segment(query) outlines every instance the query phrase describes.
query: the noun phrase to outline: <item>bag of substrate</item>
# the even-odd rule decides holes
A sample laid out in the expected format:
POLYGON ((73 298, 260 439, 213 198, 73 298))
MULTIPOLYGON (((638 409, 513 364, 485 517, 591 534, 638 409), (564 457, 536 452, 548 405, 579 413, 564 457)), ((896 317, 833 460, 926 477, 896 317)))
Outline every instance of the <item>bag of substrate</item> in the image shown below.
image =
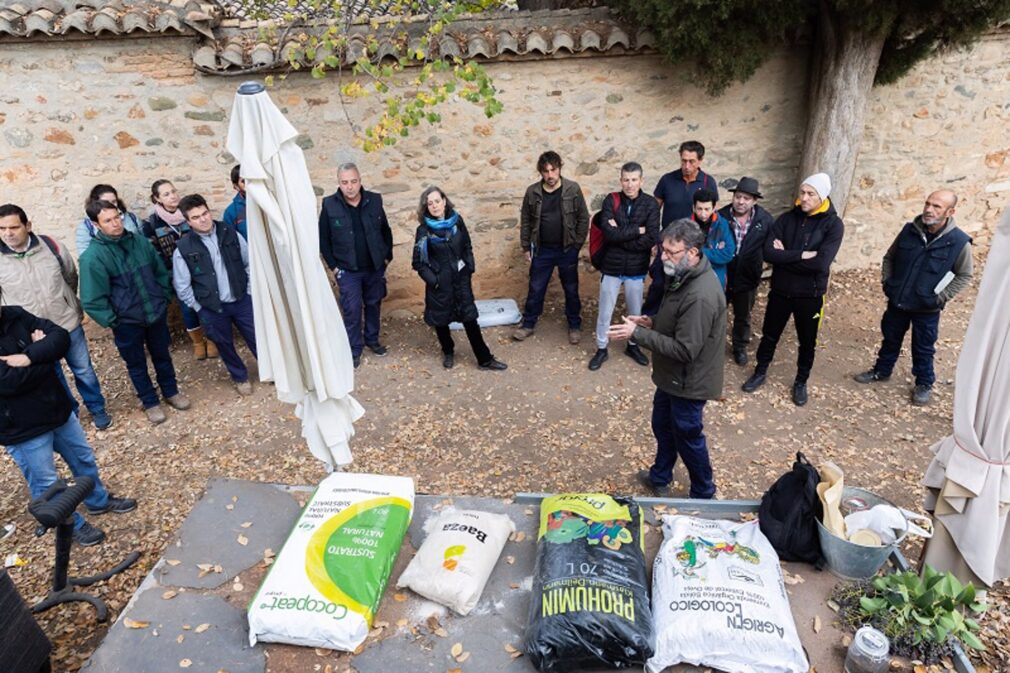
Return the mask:
POLYGON ((425 598, 449 607, 461 615, 467 615, 476 605, 503 549, 515 527, 508 515, 450 508, 438 513, 425 523, 426 538, 412 560, 397 581, 397 586, 409 588, 425 598))
POLYGON ((532 663, 543 673, 581 670, 605 665, 616 668, 642 666, 653 653, 653 632, 646 577, 641 511, 633 500, 600 494, 562 494, 544 499, 541 506, 537 556, 533 579, 530 614, 524 638, 524 648, 532 663))
POLYGON ((680 662, 717 669, 729 673, 807 673, 809 666, 796 629, 775 550, 761 532, 757 521, 741 522, 702 519, 679 515, 663 517, 664 540, 654 562, 653 575, 653 609, 656 634, 656 651, 646 667, 650 673, 657 673, 680 662))
POLYGON ((414 495, 413 481, 409 478, 335 472, 321 482, 305 507, 265 579, 248 607, 249 637, 251 645, 261 641, 352 651, 366 639, 411 517, 414 495))

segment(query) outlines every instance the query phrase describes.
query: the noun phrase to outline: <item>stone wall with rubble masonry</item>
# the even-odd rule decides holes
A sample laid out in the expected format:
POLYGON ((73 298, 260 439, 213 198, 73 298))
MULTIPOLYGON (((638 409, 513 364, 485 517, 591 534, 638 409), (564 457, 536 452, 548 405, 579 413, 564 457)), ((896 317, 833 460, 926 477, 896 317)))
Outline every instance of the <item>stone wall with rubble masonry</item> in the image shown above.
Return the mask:
MULTIPOLYGON (((747 83, 734 85, 721 98, 712 98, 655 56, 598 56, 489 65, 506 112, 489 121, 478 107, 459 101, 444 109, 442 124, 414 130, 409 138, 378 153, 365 154, 355 144, 348 122, 363 126, 380 106, 376 97, 341 102, 336 77, 318 80, 296 73, 272 87, 271 94, 297 128, 318 196, 336 189, 336 164, 353 159, 361 166, 365 186, 383 193, 396 240, 387 307, 417 312, 422 302, 422 285, 409 267, 418 195, 427 184, 442 185, 472 228, 478 269, 475 280, 478 297, 525 297, 527 266, 519 248, 518 209, 525 187, 537 178, 534 165, 538 152, 552 147, 564 156, 564 176, 577 180, 590 200, 617 188, 619 165, 633 159, 643 164, 649 190, 663 173, 677 167, 677 144, 698 138, 708 147, 704 168, 723 183, 746 174, 760 179, 767 208, 778 213, 787 206, 793 191, 804 124, 806 57, 799 49, 779 52, 747 83)), ((37 229, 71 242, 87 191, 98 181, 114 184, 134 212, 146 214, 148 186, 156 178, 170 178, 183 193, 200 192, 221 212, 233 196, 228 174, 233 161, 225 146, 231 105, 239 79, 201 75, 193 70, 191 38, 149 38, 0 44, 0 175, 0 202, 15 201, 27 209, 37 229)), ((836 267, 873 267, 902 222, 916 214, 929 190, 949 185, 962 196, 958 219, 969 232, 981 233, 998 218, 1010 187, 1010 141, 1005 132, 1010 109, 1010 64, 1003 59, 1010 33, 986 37, 973 49, 924 62, 896 85, 874 90, 846 221, 846 237, 836 267)), ((595 296, 594 272, 584 260, 582 293, 595 296)))

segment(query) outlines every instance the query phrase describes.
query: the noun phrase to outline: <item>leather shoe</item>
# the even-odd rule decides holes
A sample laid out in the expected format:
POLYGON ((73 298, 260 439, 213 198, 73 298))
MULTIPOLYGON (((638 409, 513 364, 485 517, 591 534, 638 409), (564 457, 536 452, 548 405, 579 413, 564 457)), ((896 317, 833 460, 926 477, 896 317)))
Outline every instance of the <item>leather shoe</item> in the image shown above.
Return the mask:
POLYGON ((388 353, 388 349, 383 345, 377 342, 372 344, 366 344, 367 348, 376 356, 384 356, 388 353))
POLYGON ((588 368, 592 371, 598 370, 609 357, 608 351, 605 347, 601 349, 598 349, 588 364, 588 368))
POLYGON ((637 476, 639 483, 645 486, 658 497, 670 497, 672 492, 669 485, 659 486, 653 483, 651 479, 651 474, 650 470, 646 469, 638 471, 637 476))
POLYGON ((753 393, 765 383, 767 378, 765 373, 755 371, 740 388, 746 393, 753 393))
POLYGON ((145 409, 145 413, 148 419, 151 423, 156 425, 165 422, 167 418, 160 404, 153 406, 145 409))
POLYGON ((534 328, 530 327, 520 327, 512 332, 512 338, 517 341, 522 341, 534 334, 534 328))
POLYGON ((748 362, 748 356, 745 350, 735 350, 733 353, 733 358, 735 363, 740 366, 745 366, 748 362))
POLYGON ((568 332, 568 339, 570 344, 574 345, 578 345, 581 340, 581 330, 577 328, 570 328, 568 332))
POLYGON ((443 357, 443 368, 450 369, 454 367, 454 353, 445 353, 443 357))
POLYGON ((890 379, 890 376, 883 376, 873 369, 857 374, 852 378, 857 382, 863 384, 867 384, 875 382, 884 382, 890 379))
POLYGON ((931 387, 924 385, 916 385, 913 390, 911 401, 914 406, 924 406, 929 403, 931 396, 931 387))
POLYGON ((792 400, 796 406, 803 406, 807 404, 808 398, 808 393, 806 383, 794 382, 792 390, 792 400))
POLYGON ((648 366, 649 360, 636 344, 628 344, 625 349, 624 353, 638 364, 642 366, 648 366))
POLYGON ((479 368, 483 370, 502 371, 507 369, 507 365, 504 363, 492 357, 492 359, 485 363, 479 364, 479 368))

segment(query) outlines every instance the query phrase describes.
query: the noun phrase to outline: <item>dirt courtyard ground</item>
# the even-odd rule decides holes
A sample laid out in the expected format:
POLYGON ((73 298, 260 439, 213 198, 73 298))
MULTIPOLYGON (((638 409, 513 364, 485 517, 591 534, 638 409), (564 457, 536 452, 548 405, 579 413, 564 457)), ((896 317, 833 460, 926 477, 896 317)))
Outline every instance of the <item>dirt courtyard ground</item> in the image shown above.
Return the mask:
MULTIPOLYGON (((520 491, 545 492, 584 490, 645 494, 633 474, 650 463, 655 448, 649 425, 652 392, 649 373, 612 346, 610 360, 596 373, 585 368, 595 346, 587 328, 581 346, 568 345, 556 285, 552 285, 547 311, 535 335, 521 344, 510 339, 511 327, 486 330, 493 353, 510 366, 506 372, 480 372, 461 333, 457 338, 457 366, 444 371, 433 331, 416 318, 384 321, 382 339, 391 352, 381 359, 366 352, 357 375, 356 396, 367 412, 355 428, 353 470, 413 476, 419 493, 509 496, 520 491)), ((848 484, 867 486, 903 506, 918 510, 922 493, 917 484, 932 455, 928 447, 950 432, 955 365, 977 286, 955 300, 943 316, 936 360, 938 379, 932 405, 921 409, 909 405, 910 365, 906 349, 890 382, 867 387, 853 382, 852 375, 872 365, 879 339, 879 318, 884 305, 877 271, 841 272, 833 277, 806 408, 795 408, 788 395, 795 368, 795 337, 787 330, 765 387, 752 396, 739 391, 750 370, 727 362, 724 398, 705 407, 706 430, 720 498, 759 498, 775 478, 788 469, 798 449, 816 463, 830 459, 845 469, 848 484)), ((315 484, 325 473, 304 447, 292 408, 276 401, 272 386, 256 383, 253 398, 239 398, 219 361, 196 362, 179 339, 174 352, 182 388, 195 402, 187 413, 168 409, 169 421, 154 428, 145 421, 108 333, 89 325, 94 355, 116 421, 112 429, 101 434, 89 429, 105 482, 115 493, 139 498, 139 510, 124 516, 107 515, 93 520, 109 533, 109 541, 95 549, 74 549, 73 560, 82 575, 110 566, 134 548, 145 552, 140 562, 129 571, 92 589, 120 610, 167 545, 212 475, 293 484, 315 484)), ((12 572, 13 580, 30 603, 45 594, 53 557, 52 538, 35 539, 22 477, 8 456, 0 473, 0 522, 16 522, 18 532, 0 543, 3 555, 16 552, 30 563, 12 572)), ((74 671, 85 661, 105 631, 93 625, 92 610, 77 604, 48 611, 39 620, 56 646, 57 670, 74 671)), ((676 496, 686 496, 686 472, 678 465, 676 496)), ((583 308, 587 327, 595 320, 595 303, 583 308)), ((1010 663, 992 660, 992 670, 1010 670, 1010 663)), ((764 298, 753 311, 759 329, 764 298)))

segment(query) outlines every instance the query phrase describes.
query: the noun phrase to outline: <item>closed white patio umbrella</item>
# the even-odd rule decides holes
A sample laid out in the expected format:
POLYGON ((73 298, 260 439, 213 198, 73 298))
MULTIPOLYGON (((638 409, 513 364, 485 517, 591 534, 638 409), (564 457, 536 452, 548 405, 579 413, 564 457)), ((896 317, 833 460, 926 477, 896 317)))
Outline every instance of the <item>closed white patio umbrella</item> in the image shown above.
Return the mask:
POLYGON ((949 570, 963 580, 980 581, 988 586, 1001 579, 1010 577, 1010 212, 1008 208, 994 233, 980 288, 958 361, 955 379, 953 433, 932 447, 935 456, 928 468, 922 483, 927 487, 927 509, 934 509, 938 524, 936 534, 927 547, 924 561, 939 570, 949 570))
POLYGON ((245 182, 251 284, 261 381, 275 381, 278 399, 296 405, 295 413, 302 421, 302 433, 312 454, 325 463, 329 470, 352 462, 349 441, 354 433, 353 424, 365 411, 352 396, 354 376, 351 352, 338 307, 319 256, 316 199, 301 148, 294 141, 298 133, 276 106, 260 84, 254 82, 241 85, 234 101, 227 142, 228 151, 238 159, 245 182))

